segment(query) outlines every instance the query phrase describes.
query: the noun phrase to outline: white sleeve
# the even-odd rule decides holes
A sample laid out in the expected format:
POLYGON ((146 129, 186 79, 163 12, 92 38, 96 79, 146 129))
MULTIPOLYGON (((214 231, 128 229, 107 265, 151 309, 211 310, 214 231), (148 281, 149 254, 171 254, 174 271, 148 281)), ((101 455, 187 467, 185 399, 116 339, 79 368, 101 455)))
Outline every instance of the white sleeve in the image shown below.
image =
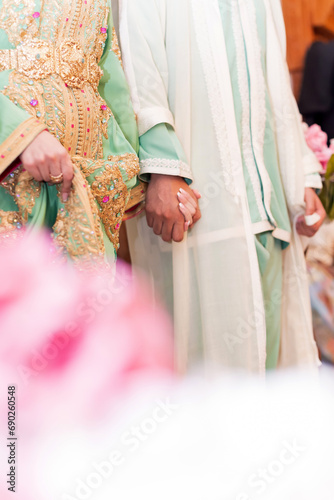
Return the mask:
MULTIPOLYGON (((305 178, 305 187, 310 187, 318 189, 322 189, 322 181, 319 173, 321 172, 321 166, 313 152, 311 151, 306 142, 302 125, 302 118, 299 111, 298 106, 291 90, 292 99, 294 100, 293 106, 296 112, 297 118, 300 122, 300 130, 299 131, 302 148, 303 167, 305 178)), ((283 59, 286 61, 287 49, 286 31, 281 2, 280 0, 266 0, 269 2, 272 14, 272 17, 274 21, 283 59)))
POLYGON ((168 105, 168 68, 165 44, 165 28, 166 0, 120 0, 120 31, 124 68, 129 84, 140 135, 144 134, 156 125, 162 123, 170 124, 174 129, 174 119, 168 105))

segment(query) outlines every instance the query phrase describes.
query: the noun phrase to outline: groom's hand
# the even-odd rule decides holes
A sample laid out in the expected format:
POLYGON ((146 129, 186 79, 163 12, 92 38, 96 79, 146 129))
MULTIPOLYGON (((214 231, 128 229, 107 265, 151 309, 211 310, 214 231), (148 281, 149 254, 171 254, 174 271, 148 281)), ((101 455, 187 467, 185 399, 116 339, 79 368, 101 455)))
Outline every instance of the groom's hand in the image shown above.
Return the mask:
POLYGON ((305 198, 306 208, 305 215, 298 218, 297 225, 297 230, 299 234, 305 236, 309 237, 313 237, 317 232, 320 228, 324 221, 326 217, 326 212, 319 198, 315 192, 312 188, 305 188, 305 198), (307 225, 305 217, 306 216, 311 216, 315 214, 319 215, 318 222, 311 226, 307 225))
POLYGON ((183 178, 175 176, 155 174, 152 174, 150 183, 148 187, 146 198, 146 216, 149 227, 153 228, 154 233, 161 236, 164 241, 169 242, 171 241, 180 242, 184 239, 185 225, 185 219, 179 209, 178 193, 181 188, 191 195, 196 202, 198 208, 193 219, 194 223, 199 220, 201 216, 198 204, 198 200, 183 178))

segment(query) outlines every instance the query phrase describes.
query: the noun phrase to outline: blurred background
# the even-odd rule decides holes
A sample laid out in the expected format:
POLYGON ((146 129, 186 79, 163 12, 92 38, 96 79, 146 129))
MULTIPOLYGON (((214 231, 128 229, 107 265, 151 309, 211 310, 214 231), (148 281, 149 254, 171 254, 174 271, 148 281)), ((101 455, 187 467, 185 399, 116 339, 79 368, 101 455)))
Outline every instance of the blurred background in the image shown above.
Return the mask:
POLYGON ((304 121, 310 128, 305 125, 305 132, 308 144, 314 151, 322 164, 325 187, 321 197, 328 214, 328 220, 317 236, 312 241, 307 253, 310 278, 310 287, 313 309, 315 334, 322 360, 334 364, 334 208, 334 163, 333 159, 334 117, 334 0, 282 0, 287 33, 287 56, 292 85, 304 121))
POLYGON ((306 52, 314 41, 320 41, 327 42, 334 39, 334 0, 282 0, 282 4, 286 23, 288 48, 288 63, 292 78, 294 91, 297 98, 299 99, 304 71, 306 52))

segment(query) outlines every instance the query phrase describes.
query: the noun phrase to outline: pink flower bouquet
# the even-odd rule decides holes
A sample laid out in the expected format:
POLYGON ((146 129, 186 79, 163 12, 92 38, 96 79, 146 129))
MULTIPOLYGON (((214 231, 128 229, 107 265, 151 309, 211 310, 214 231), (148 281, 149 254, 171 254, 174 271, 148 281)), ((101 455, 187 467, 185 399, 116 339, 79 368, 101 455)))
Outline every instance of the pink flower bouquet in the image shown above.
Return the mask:
POLYGON ((327 166, 329 161, 334 153, 334 144, 331 143, 328 148, 328 138, 327 134, 323 131, 319 125, 315 124, 309 127, 304 123, 305 129, 305 136, 307 144, 314 153, 321 164, 323 168, 322 173, 325 174, 327 170, 327 166))
POLYGON ((328 215, 332 221, 334 218, 334 143, 333 140, 328 148, 328 137, 326 133, 322 131, 321 127, 319 125, 315 124, 309 127, 304 123, 304 129, 306 141, 311 150, 312 150, 322 166, 323 189, 320 195, 321 200, 328 215))

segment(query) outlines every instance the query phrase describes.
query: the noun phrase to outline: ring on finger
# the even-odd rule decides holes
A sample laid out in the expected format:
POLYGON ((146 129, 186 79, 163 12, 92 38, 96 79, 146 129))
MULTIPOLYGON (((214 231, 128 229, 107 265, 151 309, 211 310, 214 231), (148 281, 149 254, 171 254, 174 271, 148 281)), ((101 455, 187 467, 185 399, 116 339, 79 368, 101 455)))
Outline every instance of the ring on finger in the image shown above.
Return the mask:
POLYGON ((50 174, 50 178, 53 184, 58 184, 62 182, 63 180, 63 173, 59 174, 58 176, 54 176, 50 174))

